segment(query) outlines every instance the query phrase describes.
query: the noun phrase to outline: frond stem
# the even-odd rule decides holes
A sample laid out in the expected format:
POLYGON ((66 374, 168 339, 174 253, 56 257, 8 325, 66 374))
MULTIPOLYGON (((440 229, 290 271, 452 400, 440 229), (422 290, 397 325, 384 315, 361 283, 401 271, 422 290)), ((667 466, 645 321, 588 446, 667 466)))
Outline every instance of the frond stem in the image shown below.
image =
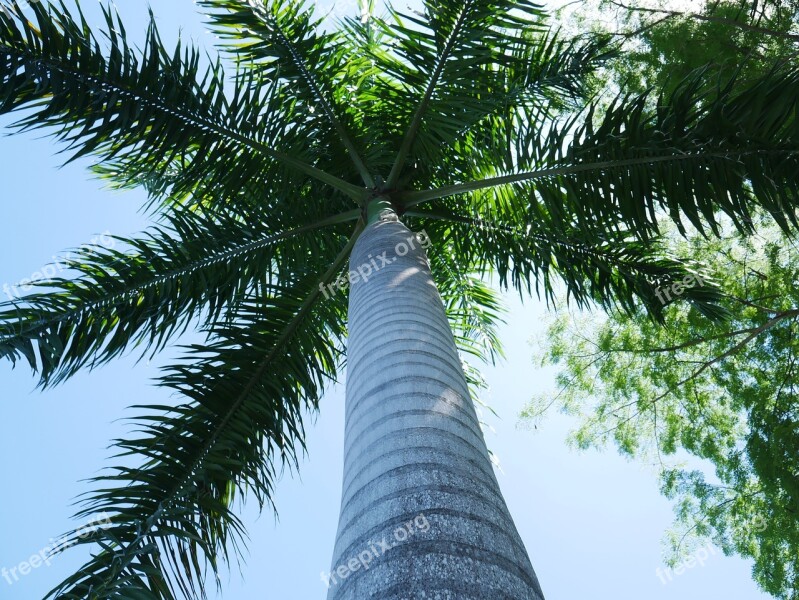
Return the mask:
MULTIPOLYGON (((622 168, 626 167, 689 160, 699 158, 732 158, 761 153, 763 150, 743 150, 738 152, 699 152, 643 157, 578 164, 565 167, 557 167, 500 176, 426 190, 411 191, 400 194, 399 198, 405 208, 409 208, 429 201, 480 190, 493 188, 540 179, 597 170, 622 168)), ((796 151, 788 151, 790 155, 796 151)))
POLYGON ((466 0, 447 39, 428 82, 424 95, 418 106, 411 123, 407 131, 387 181, 387 187, 391 188, 395 186, 418 134, 423 118, 426 113, 433 95, 437 87, 447 61, 456 43, 462 27, 473 2, 472 0, 466 0))

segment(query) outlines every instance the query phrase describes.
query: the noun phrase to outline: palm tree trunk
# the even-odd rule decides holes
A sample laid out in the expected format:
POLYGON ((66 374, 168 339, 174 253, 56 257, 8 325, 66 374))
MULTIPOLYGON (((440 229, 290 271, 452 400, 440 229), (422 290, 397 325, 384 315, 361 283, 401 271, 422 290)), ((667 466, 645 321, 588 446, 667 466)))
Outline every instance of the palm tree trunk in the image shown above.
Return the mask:
POLYGON ((367 227, 355 245, 350 262, 351 272, 366 274, 353 279, 350 300, 343 496, 331 574, 322 574, 329 587, 328 600, 456 599, 515 600, 542 600, 538 581, 499 489, 465 379, 452 334, 420 240, 392 214, 384 213, 381 219, 367 227))

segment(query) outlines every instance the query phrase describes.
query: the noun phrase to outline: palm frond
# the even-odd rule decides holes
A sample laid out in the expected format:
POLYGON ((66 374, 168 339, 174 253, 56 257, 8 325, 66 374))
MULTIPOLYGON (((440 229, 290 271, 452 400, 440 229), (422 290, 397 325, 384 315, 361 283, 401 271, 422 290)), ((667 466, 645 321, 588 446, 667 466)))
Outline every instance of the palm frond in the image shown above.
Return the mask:
POLYGON ((726 313, 718 305, 722 293, 713 284, 713 279, 704 272, 704 266, 686 258, 672 256, 655 240, 640 243, 631 232, 596 229, 592 234, 576 227, 564 228, 541 212, 526 222, 497 215, 500 220, 465 216, 454 210, 439 209, 413 212, 414 216, 425 219, 431 235, 448 237, 455 253, 481 273, 491 269, 496 272, 501 288, 514 287, 523 297, 534 291, 549 302, 554 301, 559 281, 565 288, 567 298, 583 309, 595 304, 607 309, 620 309, 631 313, 640 303, 655 319, 662 319, 663 310, 678 297, 664 299, 660 291, 689 278, 695 283, 685 287, 680 299, 690 302, 703 314, 714 319, 726 318, 726 313))
MULTIPOLYGON (((345 46, 341 41, 339 31, 326 32, 321 30, 322 19, 315 16, 316 4, 305 0, 293 0, 285 1, 263 0, 247 3, 236 0, 201 0, 200 5, 207 8, 213 29, 219 33, 239 60, 249 64, 259 84, 266 82, 282 81, 287 95, 299 102, 298 111, 307 111, 307 119, 313 121, 325 120, 328 127, 332 126, 336 136, 335 141, 347 151, 367 188, 373 188, 375 183, 352 139, 353 130, 345 125, 346 105, 342 106, 340 90, 356 82, 363 74, 350 68, 345 46)), ((325 130, 318 122, 316 127, 325 130)))
POLYGON ((218 322, 241 300, 252 295, 260 297, 279 281, 284 285, 311 262, 315 251, 330 236, 320 229, 361 217, 358 210, 335 217, 281 231, 272 214, 251 211, 243 215, 218 211, 207 213, 175 209, 167 215, 168 227, 157 227, 140 239, 117 238, 129 251, 89 249, 71 265, 78 276, 72 279, 61 278, 40 284, 53 289, 0 304, 0 358, 9 358, 14 362, 23 355, 33 370, 39 373, 42 385, 63 381, 88 363, 92 367, 105 363, 135 345, 143 353, 159 351, 174 336, 181 333, 197 318, 198 324, 218 322))
POLYGON ((87 155, 114 161, 124 168, 114 174, 125 183, 137 183, 146 178, 168 181, 176 195, 197 194, 197 181, 210 187, 230 182, 275 178, 290 186, 300 185, 310 177, 356 199, 363 195, 361 189, 313 166, 307 139, 310 133, 292 121, 277 86, 257 88, 251 84, 253 75, 242 71, 237 76, 231 97, 225 94, 225 77, 219 62, 203 70, 198 50, 179 45, 170 53, 164 48, 153 20, 150 24, 144 50, 139 54, 129 44, 120 18, 104 8, 106 45, 93 34, 82 12, 75 18, 64 5, 31 4, 34 20, 23 17, 17 4, 16 11, 0 12, 0 114, 27 108, 33 109, 16 124, 23 129, 44 128, 67 143, 72 159, 87 155))
POLYGON ((397 184, 416 145, 427 146, 445 142, 441 138, 456 132, 472 110, 483 111, 480 99, 501 87, 502 73, 501 66, 508 60, 504 50, 525 30, 543 29, 541 6, 527 0, 502 1, 492 0, 466 0, 459 2, 444 0, 424 1, 424 14, 391 12, 394 22, 390 27, 396 44, 396 53, 401 60, 387 64, 394 76, 413 92, 409 97, 415 107, 406 100, 391 111, 401 118, 411 116, 386 184, 391 188, 397 184))
POLYGON ((536 169, 430 190, 407 193, 401 202, 407 207, 438 198, 501 186, 530 183, 530 204, 543 203, 552 215, 571 215, 584 225, 617 219, 643 237, 657 232, 657 218, 662 210, 685 232, 684 218, 701 231, 716 230, 716 212, 726 213, 743 232, 749 229, 752 202, 765 208, 786 231, 797 226, 796 207, 799 197, 799 119, 795 118, 799 100, 799 68, 783 65, 743 91, 732 83, 719 88, 709 84, 707 71, 696 73, 682 84, 670 98, 661 98, 654 113, 648 111, 648 95, 620 96, 597 118, 598 105, 591 105, 586 114, 570 119, 566 125, 552 127, 546 137, 518 139, 516 154, 520 167, 534 165, 536 169))
MULTIPOLYGON (((344 332, 346 295, 318 302, 323 286, 340 273, 360 228, 323 274, 308 272, 294 287, 273 286, 269 293, 237 305, 235 318, 209 327, 209 343, 192 345, 183 363, 169 367, 160 382, 188 399, 178 406, 138 406, 146 413, 136 419, 142 429, 140 438, 118 440, 119 458, 146 457, 144 466, 120 465, 94 481, 100 487, 86 498, 79 518, 94 518, 98 514, 110 515, 109 524, 84 537, 74 536, 73 544, 99 544, 101 550, 78 571, 49 593, 48 597, 69 599, 140 598, 163 600, 205 597, 206 567, 215 574, 243 540, 244 528, 231 509, 234 496, 253 494, 261 506, 271 502, 272 486, 278 466, 296 464, 297 452, 304 444, 303 411, 316 409, 325 382, 335 379, 344 332)), ((341 248, 331 243, 319 256, 326 259, 341 248)))
MULTIPOLYGON (((424 163, 434 164, 439 168, 434 177, 438 181, 448 181, 455 175, 468 180, 481 180, 501 172, 514 170, 518 164, 519 139, 527 140, 546 135, 548 127, 563 114, 568 114, 582 107, 590 95, 591 79, 597 71, 615 52, 608 39, 601 36, 588 36, 569 40, 561 37, 558 31, 540 32, 525 31, 509 50, 510 57, 502 68, 503 76, 500 86, 479 100, 483 111, 472 110, 467 121, 450 141, 439 145, 436 156, 425 156, 424 163), (460 148, 470 148, 468 153, 461 152, 460 148)), ((424 179, 417 174, 413 180, 417 186, 424 179)))
POLYGON ((449 322, 459 350, 463 353, 475 357, 484 362, 494 364, 497 359, 504 356, 504 352, 497 328, 503 321, 504 307, 498 293, 493 289, 475 272, 468 272, 459 262, 459 258, 453 251, 452 245, 447 239, 440 239, 430 257, 431 270, 444 303, 449 322))

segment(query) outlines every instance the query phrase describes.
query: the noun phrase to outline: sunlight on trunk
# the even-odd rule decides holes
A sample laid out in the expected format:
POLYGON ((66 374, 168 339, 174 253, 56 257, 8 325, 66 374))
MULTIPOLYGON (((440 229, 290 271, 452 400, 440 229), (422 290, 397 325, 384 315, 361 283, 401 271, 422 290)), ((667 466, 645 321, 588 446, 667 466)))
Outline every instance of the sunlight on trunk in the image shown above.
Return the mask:
POLYGON ((542 594, 530 561, 499 490, 441 299, 431 276, 422 241, 405 226, 392 218, 369 225, 355 246, 349 266, 352 276, 343 493, 340 521, 331 572, 322 576, 329 588, 328 600, 413 598, 542 600, 542 594))

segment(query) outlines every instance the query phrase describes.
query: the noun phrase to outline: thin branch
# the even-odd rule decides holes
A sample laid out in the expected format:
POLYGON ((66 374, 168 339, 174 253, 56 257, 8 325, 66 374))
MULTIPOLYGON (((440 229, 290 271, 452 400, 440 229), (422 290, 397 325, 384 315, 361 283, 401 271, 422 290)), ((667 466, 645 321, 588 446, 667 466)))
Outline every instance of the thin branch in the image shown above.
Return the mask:
POLYGON ((625 4, 617 0, 608 0, 611 4, 630 11, 663 14, 673 17, 687 17, 696 19, 702 21, 717 23, 763 34, 769 36, 790 40, 794 42, 799 42, 799 35, 781 32, 732 19, 699 13, 694 13, 644 7, 636 7, 625 4))
POLYGON ((640 27, 636 30, 631 32, 625 33, 615 33, 614 36, 619 37, 623 37, 628 39, 639 35, 647 31, 668 20, 675 18, 676 15, 672 14, 667 14, 661 18, 640 27))
POLYGON ((706 370, 715 364, 722 361, 738 352, 748 344, 753 339, 762 333, 770 329, 785 319, 799 316, 799 309, 793 309, 781 313, 757 327, 751 329, 749 335, 727 351, 709 361, 702 363, 701 367, 654 399, 651 403, 656 403, 675 389, 694 379, 700 375, 706 370))
MULTIPOLYGON (((702 366, 681 381, 672 386, 649 402, 647 403, 653 406, 677 388, 694 379, 703 373, 707 369, 738 352, 757 336, 778 324, 782 320, 799 316, 799 309, 793 309, 779 314, 773 318, 759 326, 748 330, 750 333, 746 338, 725 352, 709 361, 704 362, 698 361, 702 366)), ((643 409, 639 409, 636 413, 617 424, 614 428, 609 429, 600 434, 602 436, 606 435, 623 424, 631 420, 640 414, 643 409)), ((639 400, 634 400, 630 402, 614 408, 614 410, 618 411, 630 406, 639 402, 639 400)))
MULTIPOLYGON (((739 497, 746 498, 752 497, 762 493, 762 487, 753 492, 747 493, 737 493, 737 497, 730 498, 714 505, 710 507, 706 510, 707 513, 716 512, 718 511, 726 505, 731 503, 738 499, 739 497)), ((681 548, 684 541, 693 530, 698 528, 702 523, 708 520, 709 516, 708 513, 699 519, 693 526, 686 531, 677 544, 674 551, 679 554, 681 548)), ((728 486, 712 486, 719 488, 730 489, 728 486)))
MULTIPOLYGON (((749 328, 703 338, 696 338, 684 343, 672 346, 645 349, 644 352, 651 353, 666 353, 684 349, 705 343, 715 340, 727 338, 745 334, 752 333, 757 328, 749 328)), ((638 352, 631 350, 621 349, 610 351, 623 352, 638 352)))

